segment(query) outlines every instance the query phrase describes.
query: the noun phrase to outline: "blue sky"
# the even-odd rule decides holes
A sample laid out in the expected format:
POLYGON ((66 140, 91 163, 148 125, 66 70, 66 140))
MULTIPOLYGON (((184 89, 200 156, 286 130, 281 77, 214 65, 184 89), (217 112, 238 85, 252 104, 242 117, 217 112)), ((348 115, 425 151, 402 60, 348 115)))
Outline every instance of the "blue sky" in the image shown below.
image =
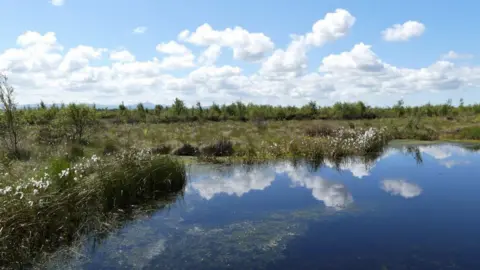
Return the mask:
MULTIPOLYGON (((477 15, 480 5, 477 1, 343 1, 336 0, 314 1, 198 1, 64 0, 62 5, 54 5, 48 0, 26 1, 2 0, 1 5, 4 13, 0 19, 0 71, 7 72, 18 93, 17 100, 21 103, 38 102, 39 98, 49 101, 115 103, 123 100, 127 103, 141 102, 168 103, 176 96, 185 99, 187 103, 244 100, 258 103, 301 104, 314 99, 321 104, 330 104, 337 101, 363 100, 372 105, 390 105, 400 98, 411 104, 443 102, 450 97, 456 101, 462 97, 469 103, 479 102, 480 71, 479 62, 479 36, 475 34, 475 27, 480 21, 477 15), (346 11, 354 20, 347 30, 343 29, 340 36, 317 45, 307 44, 302 47, 307 57, 305 70, 287 74, 279 68, 262 68, 276 50, 286 50, 292 42, 291 33, 306 37, 314 23, 325 18, 327 13, 334 13, 339 9, 346 11), (232 50, 246 44, 234 42, 234 35, 225 36, 220 43, 221 54, 207 65, 197 61, 204 50, 216 42, 202 40, 179 40, 178 34, 186 29, 191 33, 207 22, 213 30, 220 31, 238 26, 249 33, 262 33, 274 44, 253 60, 234 56, 232 50), (156 50, 156 45, 172 41, 191 50, 191 64, 182 64, 182 68, 167 68, 160 64, 166 55, 156 50), (424 31, 403 41, 387 41, 382 34, 383 30, 412 20, 423 25, 424 31), (71 55, 84 57, 75 62, 75 67, 55 69, 64 62, 69 50, 80 45, 102 50, 99 55, 92 56, 85 52, 71 55), (61 45, 62 49, 45 48, 41 40, 30 35, 33 40, 26 45, 19 44, 17 39, 28 31, 36 32, 41 37, 50 32, 54 33, 56 45, 61 45), (135 61, 121 62, 110 60, 111 52, 123 50, 135 56, 135 61), (325 57, 349 52, 359 43, 371 46, 368 50, 333 58, 330 65, 325 65, 325 57), (381 72, 354 68, 381 62, 381 72), (25 61, 25 68, 15 70, 15 61, 25 61), (136 27, 146 27, 144 34, 132 33, 136 27), (438 61, 449 68, 430 68, 438 61), (442 57, 450 51, 455 52, 454 57, 442 57), (18 52, 5 54, 11 48, 18 48, 18 52), (338 65, 342 60, 352 65, 338 65), (317 71, 323 63, 325 72, 317 71), (41 70, 44 65, 38 63, 48 63, 48 68, 41 70), (368 83, 359 84, 360 79, 368 83)), ((323 31, 338 31, 327 23, 317 35, 321 39, 323 31)), ((248 40, 259 50, 252 37, 243 37, 248 40)), ((298 59, 293 53, 289 59, 298 59)))

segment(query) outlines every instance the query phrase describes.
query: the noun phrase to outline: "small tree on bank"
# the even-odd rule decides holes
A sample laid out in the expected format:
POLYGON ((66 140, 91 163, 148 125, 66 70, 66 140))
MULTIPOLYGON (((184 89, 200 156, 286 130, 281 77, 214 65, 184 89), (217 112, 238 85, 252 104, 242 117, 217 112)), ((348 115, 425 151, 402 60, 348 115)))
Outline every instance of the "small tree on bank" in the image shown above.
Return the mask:
POLYGON ((16 104, 14 100, 14 88, 8 83, 8 79, 6 75, 0 73, 0 103, 2 112, 0 120, 0 136, 8 152, 19 158, 20 153, 19 144, 19 138, 21 125, 20 124, 20 119, 17 113, 17 108, 16 104))
POLYGON ((68 139, 74 142, 80 143, 84 142, 86 136, 91 132, 94 127, 96 123, 96 113, 94 109, 89 107, 85 105, 78 105, 73 103, 68 105, 65 109, 61 110, 62 114, 60 118, 60 124, 65 130, 68 139))

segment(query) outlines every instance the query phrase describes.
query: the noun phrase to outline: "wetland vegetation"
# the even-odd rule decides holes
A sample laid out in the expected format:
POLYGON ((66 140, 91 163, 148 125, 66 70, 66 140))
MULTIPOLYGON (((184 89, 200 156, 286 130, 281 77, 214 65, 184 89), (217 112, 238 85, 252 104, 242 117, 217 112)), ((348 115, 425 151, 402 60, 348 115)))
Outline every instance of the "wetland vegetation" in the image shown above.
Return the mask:
MULTIPOLYGON (((384 153, 389 142, 396 139, 437 141, 442 140, 467 140, 471 142, 470 149, 479 149, 475 141, 480 140, 480 104, 453 106, 451 100, 442 105, 405 106, 401 100, 393 107, 372 107, 361 103, 338 103, 328 107, 319 106, 313 101, 302 107, 286 107, 237 103, 204 107, 200 103, 190 108, 177 98, 171 106, 158 105, 147 109, 142 103, 132 108, 121 104, 117 109, 99 108, 93 105, 77 104, 57 104, 22 107, 15 103, 14 90, 3 75, 0 81, 0 146, 0 264, 9 267, 30 265, 45 258, 60 247, 70 245, 86 235, 100 235, 122 225, 124 220, 132 219, 137 209, 153 205, 160 208, 169 205, 182 195, 187 184, 186 163, 259 163, 282 160, 307 161, 317 169, 329 161, 339 169, 352 158, 368 163, 374 161, 384 153)), ((419 158, 419 149, 407 147, 406 151, 419 158)))

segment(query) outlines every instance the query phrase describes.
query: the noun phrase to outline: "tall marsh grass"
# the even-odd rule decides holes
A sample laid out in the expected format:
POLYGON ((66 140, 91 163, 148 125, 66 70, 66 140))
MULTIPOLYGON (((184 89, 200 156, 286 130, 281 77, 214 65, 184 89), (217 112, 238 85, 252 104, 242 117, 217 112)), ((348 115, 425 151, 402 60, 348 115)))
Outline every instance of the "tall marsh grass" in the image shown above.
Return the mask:
POLYGON ((171 202, 175 197, 183 192, 186 182, 186 175, 184 165, 168 157, 151 155, 150 151, 128 150, 104 159, 95 156, 84 158, 79 162, 74 164, 63 158, 53 159, 48 166, 39 171, 35 176, 25 180, 8 179, 8 175, 2 175, 3 185, 0 189, 0 265, 7 267, 22 267, 40 259, 64 245, 70 244, 86 234, 95 234, 112 228, 118 213, 128 213, 133 206, 153 201, 171 202))

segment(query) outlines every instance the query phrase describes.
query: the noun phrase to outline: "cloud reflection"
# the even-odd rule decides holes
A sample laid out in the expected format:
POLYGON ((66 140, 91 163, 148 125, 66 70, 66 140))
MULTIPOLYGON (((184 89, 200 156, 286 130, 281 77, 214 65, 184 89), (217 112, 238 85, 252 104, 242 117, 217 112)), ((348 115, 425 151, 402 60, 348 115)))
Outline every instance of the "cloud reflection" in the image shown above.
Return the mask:
POLYGON ((328 181, 319 176, 314 175, 305 167, 294 168, 291 164, 285 162, 272 167, 260 167, 249 170, 242 168, 234 168, 228 171, 211 171, 209 175, 202 176, 194 180, 190 185, 188 192, 196 192, 203 198, 209 200, 218 194, 222 194, 235 195, 239 197, 253 190, 263 190, 271 185, 275 178, 276 174, 286 173, 291 181, 293 187, 303 187, 311 190, 314 198, 323 202, 327 207, 331 207, 337 209, 343 209, 353 202, 353 198, 344 184, 328 181))
MULTIPOLYGON (((339 164, 338 169, 345 171, 350 171, 354 177, 360 178, 360 179, 364 177, 369 176, 371 171, 376 165, 379 161, 387 158, 400 151, 396 149, 387 149, 380 157, 373 161, 369 162, 365 162, 365 160, 359 157, 354 157, 343 160, 344 161, 339 164)), ((337 167, 334 162, 327 160, 325 162, 325 166, 330 167, 328 168, 333 168, 337 167)))
POLYGON ((461 147, 453 145, 432 145, 430 146, 420 146, 419 148, 421 152, 433 157, 434 158, 438 160, 446 159, 454 155, 457 156, 464 156, 467 154, 467 150, 461 147))
POLYGON ((213 171, 207 176, 202 177, 191 183, 191 186, 193 190, 197 191, 202 198, 209 200, 217 194, 223 193, 240 197, 252 190, 262 190, 270 186, 275 178, 275 172, 273 169, 265 168, 254 168, 250 171, 240 168, 235 168, 227 173, 224 171, 213 171))
POLYGON ((381 184, 381 188, 392 195, 401 196, 407 199, 412 198, 418 196, 422 193, 422 188, 416 184, 407 182, 408 181, 402 180, 384 180, 381 184))
POLYGON ((327 207, 331 207, 338 210, 345 208, 353 202, 353 198, 344 184, 328 181, 317 175, 313 175, 304 167, 295 168, 289 164, 283 164, 278 166, 277 167, 277 173, 286 173, 289 177, 293 185, 307 188, 311 190, 314 198, 323 202, 327 207))

